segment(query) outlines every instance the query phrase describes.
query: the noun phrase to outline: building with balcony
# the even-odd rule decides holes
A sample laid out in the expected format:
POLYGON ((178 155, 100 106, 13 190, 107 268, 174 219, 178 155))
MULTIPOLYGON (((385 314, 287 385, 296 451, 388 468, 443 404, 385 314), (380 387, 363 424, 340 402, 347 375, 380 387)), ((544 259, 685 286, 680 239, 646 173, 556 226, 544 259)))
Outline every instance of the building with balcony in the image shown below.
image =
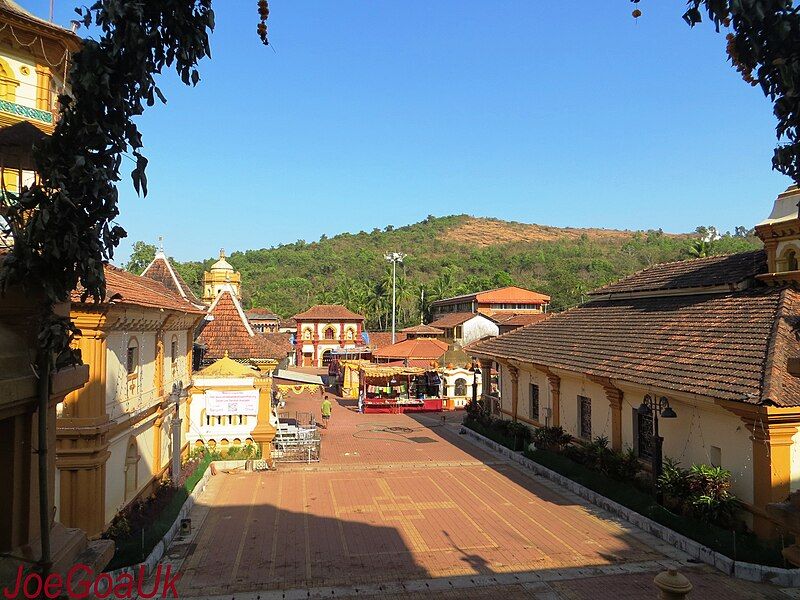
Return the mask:
POLYGON ((364 317, 340 305, 321 304, 313 306, 293 317, 296 322, 295 347, 297 365, 320 368, 328 365, 333 357, 333 351, 337 349, 349 349, 364 345, 364 341, 362 336, 364 317))
POLYGON ((434 301, 430 304, 431 317, 434 321, 453 313, 479 313, 490 317, 496 314, 526 314, 546 312, 551 298, 547 295, 515 286, 507 286, 500 288, 482 291, 434 301))
POLYGON ((66 92, 64 76, 68 70, 72 54, 80 48, 81 39, 72 32, 35 16, 11 0, 0 0, 0 21, 4 25, 0 33, 0 129, 6 137, 13 137, 6 129, 13 128, 20 143, 16 148, 8 145, 0 149, 0 163, 2 167, 2 182, 5 191, 14 192, 34 181, 35 173, 29 158, 30 144, 37 139, 30 126, 45 134, 52 134, 56 120, 58 95, 66 92))
POLYGON ((193 333, 205 313, 185 298, 156 281, 105 265, 106 295, 99 303, 81 301, 79 290, 74 293, 70 316, 81 332, 76 343, 89 370, 89 381, 83 388, 68 394, 59 406, 56 431, 56 495, 57 517, 66 525, 83 529, 90 535, 99 535, 119 511, 132 502, 147 495, 155 483, 167 475, 173 453, 181 451, 186 439, 183 430, 180 448, 174 448, 172 430, 176 417, 185 417, 185 394, 191 383, 193 333))

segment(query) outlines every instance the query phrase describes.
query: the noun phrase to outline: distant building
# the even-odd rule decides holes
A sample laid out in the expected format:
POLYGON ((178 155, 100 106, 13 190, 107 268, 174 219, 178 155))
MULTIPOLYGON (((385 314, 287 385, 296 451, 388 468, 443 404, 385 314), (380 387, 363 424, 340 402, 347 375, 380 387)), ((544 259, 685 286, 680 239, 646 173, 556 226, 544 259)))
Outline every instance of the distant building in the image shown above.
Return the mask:
POLYGON ((438 363, 447 351, 449 346, 446 342, 428 337, 421 337, 405 340, 379 348, 373 352, 374 362, 400 362, 406 366, 429 367, 438 363))
POLYGON ((293 316, 296 323, 295 345, 296 357, 296 364, 301 366, 320 367, 327 366, 333 357, 332 351, 338 348, 354 348, 364 343, 362 336, 364 317, 340 305, 323 304, 313 306, 307 310, 293 316))
POLYGON ((458 313, 449 313, 430 323, 429 327, 444 331, 442 338, 458 348, 486 337, 499 335, 499 328, 496 322, 483 314, 470 312, 460 312, 458 313))
POLYGON ((234 270, 233 266, 226 260, 224 249, 220 249, 219 260, 213 264, 209 271, 205 271, 203 275, 203 302, 209 306, 214 301, 223 290, 228 290, 239 300, 241 300, 241 274, 234 270))
POLYGON ((272 371, 286 366, 293 351, 289 335, 278 333, 260 333, 254 329, 247 318, 236 294, 230 288, 223 288, 209 308, 200 332, 196 340, 202 357, 199 362, 201 368, 209 365, 227 355, 234 360, 251 365, 262 371, 272 371))
POLYGON ((457 313, 480 313, 488 316, 492 316, 498 313, 541 313, 546 311, 550 301, 550 297, 541 293, 514 286, 498 288, 439 300, 432 302, 430 308, 433 322, 448 314, 457 313))
POLYGON ((280 328, 281 318, 267 308, 254 308, 244 312, 246 316, 255 330, 260 333, 274 333, 278 332, 280 328))
POLYGON ((518 328, 537 323, 549 317, 551 313, 543 313, 521 314, 515 313, 507 314, 501 312, 493 315, 491 318, 498 326, 499 330, 499 334, 503 334, 518 328))
POLYGON ((441 329, 429 325, 422 324, 413 326, 402 329, 401 332, 407 339, 414 339, 423 337, 428 338, 440 338, 445 335, 445 331, 441 329))

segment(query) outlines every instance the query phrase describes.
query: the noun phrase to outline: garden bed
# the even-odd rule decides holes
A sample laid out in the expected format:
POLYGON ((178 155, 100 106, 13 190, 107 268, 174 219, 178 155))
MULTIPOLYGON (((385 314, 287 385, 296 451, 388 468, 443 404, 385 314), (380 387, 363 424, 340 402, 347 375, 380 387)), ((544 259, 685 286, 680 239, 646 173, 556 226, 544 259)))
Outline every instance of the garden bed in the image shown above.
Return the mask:
POLYGON ((115 518, 104 537, 114 540, 116 547, 114 555, 106 568, 107 572, 143 562, 172 527, 185 503, 211 463, 216 457, 208 452, 202 458, 184 466, 183 480, 182 486, 174 488, 163 486, 158 489, 152 498, 129 507, 115 518))
MULTIPOLYGON (((707 522, 676 514, 656 502, 652 494, 641 489, 631 482, 615 479, 603 473, 578 463, 561 453, 542 449, 520 453, 495 429, 478 422, 465 419, 464 425, 476 433, 504 447, 505 452, 512 451, 509 456, 529 467, 531 461, 554 473, 557 482, 560 475, 586 489, 588 493, 573 490, 586 499, 625 518, 634 524, 673 543, 657 531, 659 524, 698 545, 695 558, 709 552, 722 557, 719 561, 711 557, 703 557, 704 561, 712 564, 732 575, 737 565, 741 565, 740 570, 745 569, 748 563, 757 570, 758 566, 779 567, 778 571, 786 571, 779 544, 771 546, 765 544, 750 533, 736 532, 707 522), (647 519, 634 519, 627 517, 625 508, 647 519), (651 520, 655 528, 643 527, 638 521, 651 520), (612 502, 598 502, 597 494, 612 502), (613 505, 618 505, 621 510, 615 510, 613 505)), ((742 576, 746 579, 759 580, 756 576, 742 576)), ((797 569, 787 573, 800 573, 797 569)))

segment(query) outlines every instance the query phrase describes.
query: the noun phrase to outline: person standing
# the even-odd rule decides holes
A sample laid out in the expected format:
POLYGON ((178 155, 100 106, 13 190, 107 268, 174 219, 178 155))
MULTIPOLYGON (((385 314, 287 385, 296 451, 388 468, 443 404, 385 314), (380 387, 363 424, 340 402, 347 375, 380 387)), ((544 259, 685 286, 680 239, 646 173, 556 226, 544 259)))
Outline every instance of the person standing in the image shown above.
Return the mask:
POLYGON ((358 411, 361 415, 364 411, 364 391, 360 389, 358 399, 358 411))
POLYGON ((321 411, 323 423, 323 428, 327 429, 331 415, 331 411, 332 405, 327 394, 324 397, 321 407, 321 411))

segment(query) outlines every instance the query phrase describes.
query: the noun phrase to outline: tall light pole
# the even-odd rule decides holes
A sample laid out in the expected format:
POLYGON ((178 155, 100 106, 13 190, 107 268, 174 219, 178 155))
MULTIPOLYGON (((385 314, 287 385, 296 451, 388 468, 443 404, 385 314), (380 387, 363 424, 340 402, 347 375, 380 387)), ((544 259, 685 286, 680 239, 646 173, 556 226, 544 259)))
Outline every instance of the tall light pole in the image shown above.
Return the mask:
POLYGON ((384 258, 392 264, 392 344, 394 344, 396 340, 396 266, 398 262, 402 263, 404 258, 408 255, 401 252, 389 252, 384 255, 384 258))
POLYGON ((655 397, 648 394, 645 395, 642 403, 638 409, 639 414, 645 416, 651 416, 653 420, 653 436, 651 441, 652 455, 652 475, 653 487, 656 494, 656 499, 660 505, 663 501, 663 496, 658 487, 658 482, 662 472, 663 462, 663 437, 660 436, 659 429, 659 417, 669 419, 676 418, 677 415, 670 405, 668 400, 665 396, 655 397))

